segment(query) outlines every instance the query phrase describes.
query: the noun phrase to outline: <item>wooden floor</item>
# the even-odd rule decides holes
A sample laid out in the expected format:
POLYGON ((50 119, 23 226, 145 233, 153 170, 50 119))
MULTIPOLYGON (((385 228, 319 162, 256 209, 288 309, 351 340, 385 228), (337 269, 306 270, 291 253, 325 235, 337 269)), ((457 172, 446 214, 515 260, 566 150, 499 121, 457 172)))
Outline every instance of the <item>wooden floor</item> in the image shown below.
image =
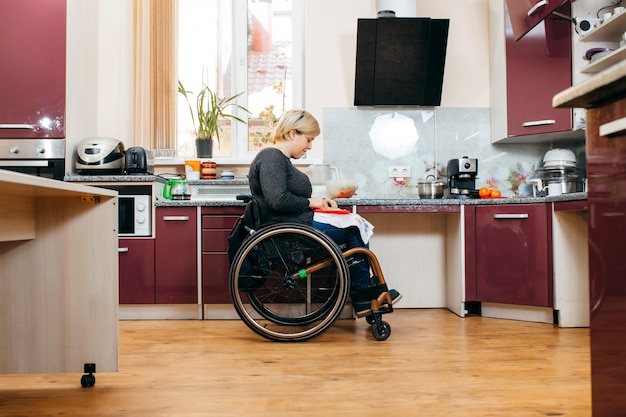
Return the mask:
POLYGON ((120 370, 115 373, 96 373, 96 385, 90 388, 80 388, 80 374, 0 375, 0 416, 117 416, 140 417, 173 416, 456 416, 590 416, 589 329, 558 329, 551 325, 474 317, 460 318, 444 309, 399 309, 384 318, 392 325, 392 336, 382 343, 374 340, 365 320, 341 320, 319 338, 303 343, 278 343, 259 338, 237 320, 201 321, 121 321, 120 326, 120 370))

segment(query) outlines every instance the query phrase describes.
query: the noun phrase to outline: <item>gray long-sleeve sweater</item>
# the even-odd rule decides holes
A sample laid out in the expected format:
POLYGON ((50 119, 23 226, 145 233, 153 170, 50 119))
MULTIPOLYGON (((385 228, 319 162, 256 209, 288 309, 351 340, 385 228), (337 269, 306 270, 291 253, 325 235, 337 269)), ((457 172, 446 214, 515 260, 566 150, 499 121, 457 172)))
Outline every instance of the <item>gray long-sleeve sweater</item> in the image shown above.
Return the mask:
POLYGON ((289 158, 276 148, 265 148, 258 153, 251 163, 249 171, 249 183, 252 194, 256 197, 259 203, 261 219, 263 224, 282 222, 294 222, 312 224, 313 212, 309 207, 309 202, 312 192, 312 186, 308 176, 294 167, 289 158))

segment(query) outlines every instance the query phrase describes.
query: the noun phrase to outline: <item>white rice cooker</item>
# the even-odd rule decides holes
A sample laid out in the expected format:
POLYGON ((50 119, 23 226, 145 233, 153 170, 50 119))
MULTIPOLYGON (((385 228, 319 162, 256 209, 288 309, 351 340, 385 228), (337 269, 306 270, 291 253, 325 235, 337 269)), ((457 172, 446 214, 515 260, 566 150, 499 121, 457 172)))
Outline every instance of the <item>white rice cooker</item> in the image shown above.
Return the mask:
POLYGON ((76 146, 75 165, 76 172, 81 175, 105 175, 122 174, 124 170, 125 160, 125 148, 123 143, 119 140, 111 138, 90 138, 82 141, 76 146))

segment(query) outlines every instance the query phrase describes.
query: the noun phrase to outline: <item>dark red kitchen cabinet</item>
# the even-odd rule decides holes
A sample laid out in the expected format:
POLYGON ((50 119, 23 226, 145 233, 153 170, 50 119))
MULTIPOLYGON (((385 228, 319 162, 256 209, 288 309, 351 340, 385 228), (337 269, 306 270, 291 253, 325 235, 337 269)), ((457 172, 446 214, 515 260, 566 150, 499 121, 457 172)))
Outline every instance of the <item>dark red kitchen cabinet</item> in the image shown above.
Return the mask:
MULTIPOLYGON (((529 143, 546 142, 566 139, 583 140, 584 131, 574 130, 573 109, 552 107, 552 99, 554 95, 572 85, 572 47, 571 22, 561 16, 571 16, 571 6, 568 1, 556 9, 559 15, 551 14, 517 42, 514 37, 508 10, 504 0, 489 0, 490 20, 490 106, 492 143, 529 143)), ((519 0, 519 3, 529 3, 524 0, 519 0)))
POLYGON ((0 8, 0 138, 64 138, 65 134, 66 44, 66 0, 1 0, 0 8))
POLYGON ((229 272, 228 245, 227 238, 238 217, 243 213, 243 207, 203 207, 202 212, 202 304, 217 304, 232 303, 229 291, 229 272))
MULTIPOLYGON (((552 99, 554 95, 572 85, 571 32, 571 23, 565 19, 551 15, 517 42, 511 29, 507 24, 506 33, 506 75, 508 132, 509 136, 544 134, 554 132, 569 131, 573 129, 572 109, 556 109, 552 107, 552 99)), ((569 16, 571 7, 569 1, 557 10, 563 14, 569 16)))
POLYGON ((592 416, 614 417, 623 416, 626 409, 626 319, 626 254, 624 242, 626 234, 626 129, 626 92, 624 88, 626 77, 621 78, 618 85, 607 89, 595 98, 601 105, 586 110, 587 120, 587 131, 588 217, 590 295, 590 327, 592 416), (607 101, 601 102, 607 96, 607 101))
POLYGON ((509 12, 515 39, 520 39, 531 30, 542 22, 547 18, 549 18, 554 11, 563 11, 558 8, 565 3, 569 3, 569 0, 506 0, 507 7, 509 12))
MULTIPOLYGON (((475 272, 475 282, 465 288, 475 290, 475 294, 467 294, 467 301, 475 301, 545 307, 553 307, 553 285, 551 215, 549 204, 525 204, 523 205, 508 205, 476 206, 474 228, 470 234, 474 236, 475 272)), ((472 277, 474 273, 470 271, 466 277, 472 277)))
POLYGON ((155 300, 157 304, 198 304, 197 243, 197 207, 158 207, 155 209, 156 215, 155 270, 155 300))
POLYGON ((119 239, 119 304, 153 304, 155 301, 155 243, 154 239, 134 239, 119 239))

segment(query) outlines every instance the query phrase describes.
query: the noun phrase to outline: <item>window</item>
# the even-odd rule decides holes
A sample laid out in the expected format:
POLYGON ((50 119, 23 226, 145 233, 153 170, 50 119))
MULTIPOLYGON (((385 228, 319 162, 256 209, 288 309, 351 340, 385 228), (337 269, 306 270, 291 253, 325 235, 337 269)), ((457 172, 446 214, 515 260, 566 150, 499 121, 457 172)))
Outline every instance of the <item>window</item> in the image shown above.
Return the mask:
MULTIPOLYGON (((248 121, 247 125, 233 121, 224 122, 220 135, 220 143, 214 145, 213 158, 249 158, 271 139, 272 123, 287 109, 302 107, 302 67, 301 0, 178 0, 176 26, 177 59, 176 63, 178 78, 187 90, 196 93, 205 82, 220 98, 230 97, 243 92, 236 102, 250 111, 248 115, 243 110, 228 108, 237 116, 248 121)), ((191 157, 195 155, 194 130, 188 105, 183 96, 178 94, 176 156, 191 157)))

